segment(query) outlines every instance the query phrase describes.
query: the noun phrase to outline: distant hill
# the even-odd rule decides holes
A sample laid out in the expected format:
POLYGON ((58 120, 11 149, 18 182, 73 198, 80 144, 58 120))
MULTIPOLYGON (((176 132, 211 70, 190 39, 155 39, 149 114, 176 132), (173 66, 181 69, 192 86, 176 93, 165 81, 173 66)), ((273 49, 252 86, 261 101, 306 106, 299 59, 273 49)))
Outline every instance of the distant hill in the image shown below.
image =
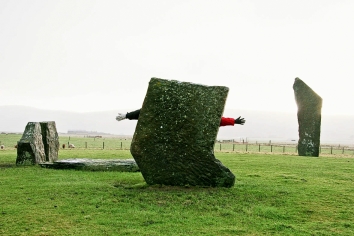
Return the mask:
MULTIPOLYGON (((125 120, 118 122, 114 119, 118 111, 90 112, 84 113, 63 111, 45 110, 21 106, 0 106, 0 132, 23 132, 25 127, 28 122, 32 121, 36 122, 41 121, 55 121, 56 123, 58 132, 65 133, 71 130, 80 130, 119 135, 133 135, 137 121, 125 120)), ((246 124, 243 126, 238 125, 234 127, 220 127, 218 135, 218 139, 224 139, 247 140, 251 142, 259 141, 260 142, 271 140, 275 141, 279 140, 284 141, 298 140, 298 128, 296 112, 292 113, 283 113, 245 110, 230 110, 228 109, 224 111, 224 116, 229 117, 236 117, 241 116, 246 119, 246 124)), ((321 143, 354 144, 354 116, 326 116, 322 115, 321 138, 321 143)), ((127 110, 119 110, 119 112, 127 112, 127 110)))

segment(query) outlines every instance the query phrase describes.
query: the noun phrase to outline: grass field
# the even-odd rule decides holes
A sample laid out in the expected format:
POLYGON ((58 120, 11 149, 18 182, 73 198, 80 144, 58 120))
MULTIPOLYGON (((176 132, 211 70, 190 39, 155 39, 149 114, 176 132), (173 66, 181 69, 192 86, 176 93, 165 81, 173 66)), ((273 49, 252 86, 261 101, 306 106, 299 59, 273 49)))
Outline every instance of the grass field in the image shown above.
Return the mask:
MULTIPOLYGON (((147 186, 140 173, 104 172, 47 169, 37 166, 15 167, 16 148, 0 150, 0 235, 354 235, 354 159, 349 157, 323 157, 315 158, 290 155, 224 152, 219 152, 214 155, 236 175, 236 185, 231 188, 207 188, 193 187, 147 186)), ((58 159, 75 158, 132 158, 129 150, 101 149, 60 149, 58 159)))

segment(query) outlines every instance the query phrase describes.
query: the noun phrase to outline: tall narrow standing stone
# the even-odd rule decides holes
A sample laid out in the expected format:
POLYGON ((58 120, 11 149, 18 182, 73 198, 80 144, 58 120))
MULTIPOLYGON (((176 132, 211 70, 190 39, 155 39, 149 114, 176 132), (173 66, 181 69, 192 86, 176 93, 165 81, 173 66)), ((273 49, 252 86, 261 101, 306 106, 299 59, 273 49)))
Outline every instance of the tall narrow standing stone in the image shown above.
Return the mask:
POLYGON ((43 142, 40 123, 36 122, 28 122, 22 137, 18 143, 16 165, 22 165, 37 164, 45 161, 46 160, 43 142))
POLYGON ((57 161, 58 157, 59 145, 59 137, 57 132, 56 125, 54 121, 47 121, 45 122, 40 122, 41 130, 43 141, 44 149, 47 163, 48 162, 52 162, 57 161))
POLYGON ((318 95, 307 85, 299 78, 295 78, 295 81, 293 87, 295 95, 295 99, 298 107, 298 111, 297 115, 298 117, 299 131, 298 152, 300 156, 312 156, 317 157, 319 156, 320 138, 321 124, 321 120, 322 98, 318 95))
POLYGON ((171 80, 152 78, 141 110, 131 146, 131 152, 144 178, 148 184, 160 184, 176 186, 186 185, 230 187, 234 185, 235 177, 231 171, 215 158, 213 149, 229 88, 220 86, 207 86, 171 80))

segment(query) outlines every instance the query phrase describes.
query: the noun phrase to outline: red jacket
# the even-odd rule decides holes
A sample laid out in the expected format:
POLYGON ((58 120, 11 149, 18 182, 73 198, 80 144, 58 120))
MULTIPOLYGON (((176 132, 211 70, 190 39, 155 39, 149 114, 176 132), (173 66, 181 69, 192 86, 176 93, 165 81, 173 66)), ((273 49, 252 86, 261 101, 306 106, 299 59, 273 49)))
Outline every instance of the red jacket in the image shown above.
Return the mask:
POLYGON ((235 120, 236 119, 232 118, 221 117, 220 127, 221 126, 232 126, 230 125, 234 126, 235 122, 235 120))

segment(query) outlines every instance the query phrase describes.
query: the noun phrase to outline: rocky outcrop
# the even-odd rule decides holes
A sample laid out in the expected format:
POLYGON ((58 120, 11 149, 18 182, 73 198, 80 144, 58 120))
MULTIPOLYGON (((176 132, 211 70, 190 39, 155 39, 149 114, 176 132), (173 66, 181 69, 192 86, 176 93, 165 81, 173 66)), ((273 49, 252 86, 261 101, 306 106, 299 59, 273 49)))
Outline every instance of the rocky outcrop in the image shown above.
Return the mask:
POLYGON ((301 156, 312 156, 317 157, 319 156, 320 140, 321 124, 321 120, 322 98, 318 95, 306 84, 300 79, 296 78, 294 83, 293 88, 298 109, 297 115, 298 119, 299 129, 298 154, 301 156))
POLYGON ((234 185, 235 177, 231 171, 215 158, 213 150, 229 88, 221 86, 208 86, 171 80, 152 78, 142 107, 131 145, 131 152, 147 184, 159 184, 179 186, 184 185, 202 186, 229 187, 234 185))

